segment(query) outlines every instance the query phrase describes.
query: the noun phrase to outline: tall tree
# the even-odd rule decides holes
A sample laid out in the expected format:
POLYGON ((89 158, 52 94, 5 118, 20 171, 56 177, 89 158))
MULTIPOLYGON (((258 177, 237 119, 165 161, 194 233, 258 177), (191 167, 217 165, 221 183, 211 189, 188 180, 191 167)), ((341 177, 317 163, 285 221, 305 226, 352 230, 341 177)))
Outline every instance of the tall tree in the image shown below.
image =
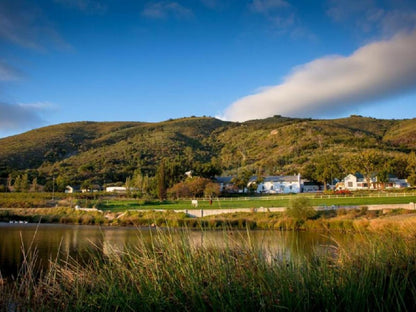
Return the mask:
POLYGON ((406 168, 409 175, 416 175, 416 155, 414 151, 413 151, 408 155, 407 160, 407 168, 406 168))
POLYGON ((232 183, 238 187, 238 189, 242 190, 243 192, 244 193, 248 186, 248 183, 253 173, 248 170, 244 170, 244 171, 240 173, 235 177, 232 179, 232 183))
POLYGON ((412 151, 408 156, 407 163, 408 163, 407 167, 408 177, 407 179, 411 186, 416 186, 416 156, 415 152, 412 151))
POLYGON ((16 192, 20 192, 22 191, 21 176, 20 175, 16 176, 16 177, 14 181, 13 188, 14 186, 14 191, 16 192))
POLYGON ((161 201, 162 200, 166 199, 167 191, 166 175, 165 168, 165 163, 164 159, 162 159, 157 170, 157 176, 156 174, 157 180, 157 185, 158 197, 161 201))
POLYGON ((314 158, 313 162, 315 167, 311 174, 313 179, 319 182, 323 183, 325 192, 327 190, 327 186, 328 182, 332 182, 333 179, 341 176, 342 172, 342 167, 340 163, 340 159, 337 155, 330 153, 326 154, 322 154, 314 158))
POLYGON ((131 192, 133 187, 133 183, 131 178, 129 177, 127 177, 125 182, 126 192, 126 193, 129 198, 131 196, 131 192))
POLYGON ((363 175, 367 183, 368 188, 372 187, 371 186, 371 178, 377 175, 378 172, 382 170, 385 164, 385 159, 381 153, 371 150, 365 150, 355 155, 355 161, 353 161, 353 165, 354 171, 359 172, 363 175))
POLYGON ((35 177, 35 179, 34 177, 32 181, 31 188, 32 192, 37 192, 38 190, 38 186, 37 177, 35 177))
POLYGON ((11 174, 9 174, 7 180, 7 191, 11 191, 11 190, 13 179, 11 174))

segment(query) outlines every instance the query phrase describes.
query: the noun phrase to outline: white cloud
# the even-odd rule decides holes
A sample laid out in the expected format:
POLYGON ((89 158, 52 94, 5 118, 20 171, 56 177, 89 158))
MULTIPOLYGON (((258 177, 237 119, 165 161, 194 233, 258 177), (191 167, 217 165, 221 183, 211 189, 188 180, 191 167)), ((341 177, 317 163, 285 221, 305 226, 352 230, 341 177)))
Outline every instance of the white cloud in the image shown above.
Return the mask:
POLYGON ((268 117, 277 114, 289 116, 308 117, 319 116, 323 114, 338 113, 348 111, 355 107, 400 94, 416 89, 416 32, 398 35, 389 40, 375 42, 362 47, 349 56, 327 56, 295 68, 285 79, 282 84, 266 88, 262 91, 239 99, 226 109, 222 117, 228 120, 242 121, 252 119, 268 117))
POLYGON ((194 16, 191 10, 187 8, 176 2, 163 1, 159 2, 149 3, 142 12, 142 15, 150 18, 161 19, 167 18, 172 16, 178 19, 185 18, 190 18, 194 16))

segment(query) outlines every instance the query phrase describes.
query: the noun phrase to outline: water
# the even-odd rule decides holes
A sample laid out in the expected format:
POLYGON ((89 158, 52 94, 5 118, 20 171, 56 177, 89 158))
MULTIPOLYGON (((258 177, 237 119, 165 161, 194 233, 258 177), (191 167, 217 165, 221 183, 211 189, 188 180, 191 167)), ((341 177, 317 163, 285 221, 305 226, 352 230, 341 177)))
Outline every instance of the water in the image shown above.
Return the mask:
MULTIPOLYGON (((85 260, 91 256, 91 251, 97 251, 105 254, 112 250, 116 250, 122 252, 125 247, 138 245, 140 239, 150 240, 155 230, 147 228, 121 227, 106 227, 75 225, 47 224, 18 224, 0 223, 0 268, 1 276, 5 278, 16 276, 24 258, 23 250, 36 250, 39 265, 39 269, 46 268, 49 262, 56 259, 65 260, 69 257, 81 260, 85 260)), ((202 245, 206 246, 213 245, 220 247, 231 244, 242 245, 250 243, 265 249, 270 257, 308 257, 318 249, 325 249, 332 244, 332 239, 319 233, 266 231, 252 231, 249 236, 246 231, 187 231, 190 243, 197 246, 202 245)))

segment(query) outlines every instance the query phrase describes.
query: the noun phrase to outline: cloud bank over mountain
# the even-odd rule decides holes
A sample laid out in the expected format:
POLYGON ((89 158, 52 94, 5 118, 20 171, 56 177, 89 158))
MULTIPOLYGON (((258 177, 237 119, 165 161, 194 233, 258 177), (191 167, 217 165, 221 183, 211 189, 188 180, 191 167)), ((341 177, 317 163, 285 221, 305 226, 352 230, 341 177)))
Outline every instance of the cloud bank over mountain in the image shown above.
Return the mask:
POLYGON ((416 89, 416 31, 409 33, 401 33, 388 40, 379 41, 368 44, 358 49, 349 56, 332 55, 323 57, 294 68, 281 84, 261 88, 259 92, 239 99, 233 103, 226 109, 221 117, 226 120, 237 121, 269 117, 277 114, 294 117, 312 117, 347 112, 356 107, 370 104, 375 101, 403 94, 416 89))

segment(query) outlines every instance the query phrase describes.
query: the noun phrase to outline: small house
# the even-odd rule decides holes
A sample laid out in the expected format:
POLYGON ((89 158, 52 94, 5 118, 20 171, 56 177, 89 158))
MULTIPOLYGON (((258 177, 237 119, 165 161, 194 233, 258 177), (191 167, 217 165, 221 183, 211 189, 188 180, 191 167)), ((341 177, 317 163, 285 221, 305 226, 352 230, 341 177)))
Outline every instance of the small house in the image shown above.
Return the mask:
POLYGON ((79 186, 75 186, 67 185, 65 188, 65 193, 75 193, 80 192, 80 188, 79 186))
POLYGON ((105 191, 111 193, 125 193, 127 192, 127 188, 122 186, 109 186, 105 188, 105 191))

